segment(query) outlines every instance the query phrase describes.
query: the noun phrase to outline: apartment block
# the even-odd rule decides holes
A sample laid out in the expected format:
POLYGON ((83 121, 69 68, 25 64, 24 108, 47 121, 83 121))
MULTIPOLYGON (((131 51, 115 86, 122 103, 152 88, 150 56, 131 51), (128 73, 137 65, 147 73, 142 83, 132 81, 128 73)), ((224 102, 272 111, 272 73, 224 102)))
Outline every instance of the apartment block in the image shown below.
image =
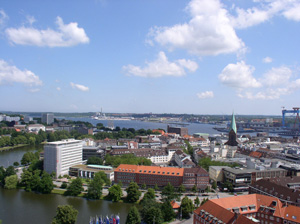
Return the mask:
POLYGON ((69 167, 79 164, 82 164, 82 141, 73 139, 68 139, 54 142, 50 142, 44 145, 44 170, 49 174, 53 172, 53 171, 56 173, 56 177, 70 173, 69 172, 69 167))

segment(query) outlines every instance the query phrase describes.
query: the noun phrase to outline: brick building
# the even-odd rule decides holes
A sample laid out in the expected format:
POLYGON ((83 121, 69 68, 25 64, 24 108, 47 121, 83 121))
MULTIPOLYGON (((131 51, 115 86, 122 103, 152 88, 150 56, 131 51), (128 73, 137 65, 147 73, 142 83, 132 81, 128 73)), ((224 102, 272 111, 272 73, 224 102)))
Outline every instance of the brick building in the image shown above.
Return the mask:
POLYGON ((283 178, 279 178, 261 179, 254 183, 249 186, 249 193, 255 193, 272 196, 276 197, 284 203, 286 203, 300 207, 300 193, 299 189, 300 185, 300 177, 287 177, 283 178))
POLYGON ((249 195, 245 195, 229 197, 218 199, 214 199, 210 200, 200 207, 194 211, 194 224, 219 223, 224 223, 231 224, 236 223, 245 224, 249 223, 278 224, 291 224, 300 223, 300 208, 292 205, 287 205, 281 202, 279 199, 269 196, 257 194, 251 194, 249 195))
POLYGON ((184 168, 170 167, 148 166, 143 166, 122 164, 117 167, 114 172, 115 183, 118 183, 120 180, 124 185, 128 185, 131 182, 135 182, 140 185, 145 184, 149 186, 153 186, 156 185, 161 187, 165 186, 170 182, 174 187, 178 187, 182 184, 188 188, 192 188, 196 183, 197 189, 205 189, 209 182, 209 175, 204 169, 200 168, 184 168))
POLYGON ((167 131, 168 133, 172 133, 179 134, 181 136, 189 135, 188 134, 188 128, 180 127, 170 127, 168 124, 167 131))

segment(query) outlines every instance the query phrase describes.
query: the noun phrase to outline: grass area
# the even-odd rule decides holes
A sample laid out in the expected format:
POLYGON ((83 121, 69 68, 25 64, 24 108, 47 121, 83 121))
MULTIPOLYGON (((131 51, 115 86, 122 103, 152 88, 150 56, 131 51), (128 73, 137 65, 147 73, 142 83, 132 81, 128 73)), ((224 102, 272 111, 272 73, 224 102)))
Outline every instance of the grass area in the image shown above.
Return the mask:
MULTIPOLYGON (((64 189, 53 189, 51 193, 53 194, 57 194, 64 195, 64 193, 67 191, 64 189)), ((85 197, 86 195, 86 193, 82 193, 77 196, 78 197, 85 197)))
POLYGON ((60 189, 62 190, 58 189, 53 189, 51 193, 56 194, 58 194, 63 195, 66 190, 60 189))
POLYGON ((16 148, 22 147, 25 146, 29 145, 27 144, 20 144, 18 145, 12 146, 2 147, 1 146, 0 151, 10 150, 16 148))

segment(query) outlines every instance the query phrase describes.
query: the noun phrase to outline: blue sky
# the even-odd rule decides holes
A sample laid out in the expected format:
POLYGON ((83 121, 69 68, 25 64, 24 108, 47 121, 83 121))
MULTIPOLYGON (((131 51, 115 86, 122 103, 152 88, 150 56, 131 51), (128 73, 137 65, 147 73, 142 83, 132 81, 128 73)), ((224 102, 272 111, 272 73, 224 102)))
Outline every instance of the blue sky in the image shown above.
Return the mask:
POLYGON ((280 115, 282 105, 288 109, 299 106, 300 80, 299 74, 300 30, 300 0, 194 0, 190 1, 180 0, 147 0, 143 1, 133 0, 91 0, 11 1, 0 0, 0 93, 1 99, 0 110, 21 111, 86 112, 103 110, 107 112, 222 114, 230 114, 234 110, 236 114, 253 114, 280 115))

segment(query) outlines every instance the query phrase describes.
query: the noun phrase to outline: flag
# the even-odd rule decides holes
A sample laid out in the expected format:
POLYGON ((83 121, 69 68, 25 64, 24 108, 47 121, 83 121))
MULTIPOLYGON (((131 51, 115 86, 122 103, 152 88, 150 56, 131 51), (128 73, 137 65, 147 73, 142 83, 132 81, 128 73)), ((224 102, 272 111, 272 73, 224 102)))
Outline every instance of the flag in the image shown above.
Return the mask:
POLYGON ((116 219, 116 224, 119 224, 120 222, 120 218, 117 214, 116 219))

